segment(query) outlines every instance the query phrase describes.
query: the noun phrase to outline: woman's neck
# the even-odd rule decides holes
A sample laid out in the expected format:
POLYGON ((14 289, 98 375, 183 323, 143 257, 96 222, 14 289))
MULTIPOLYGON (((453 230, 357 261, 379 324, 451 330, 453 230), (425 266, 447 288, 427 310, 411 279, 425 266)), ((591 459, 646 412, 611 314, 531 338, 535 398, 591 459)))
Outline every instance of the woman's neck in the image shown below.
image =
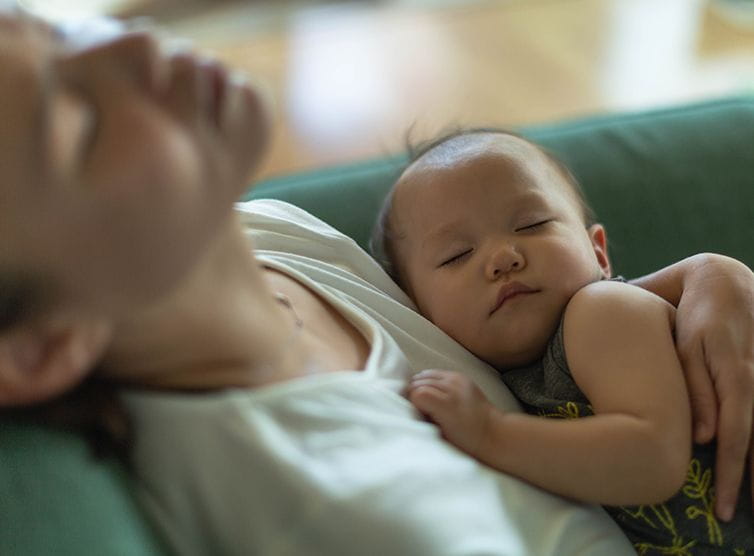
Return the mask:
POLYGON ((301 332, 300 318, 277 299, 257 260, 251 255, 251 246, 235 217, 196 267, 170 295, 149 309, 120 324, 112 346, 103 362, 103 373, 116 380, 133 386, 159 389, 202 390, 230 387, 251 387, 296 376, 307 368, 310 354, 301 332))

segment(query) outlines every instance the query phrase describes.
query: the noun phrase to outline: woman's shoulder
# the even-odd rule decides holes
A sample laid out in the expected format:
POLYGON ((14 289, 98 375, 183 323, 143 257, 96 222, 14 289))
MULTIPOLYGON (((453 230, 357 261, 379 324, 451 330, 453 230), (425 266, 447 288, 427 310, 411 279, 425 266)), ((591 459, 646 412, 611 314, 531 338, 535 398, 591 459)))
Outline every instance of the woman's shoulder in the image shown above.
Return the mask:
POLYGON ((283 228, 290 230, 307 230, 311 233, 327 236, 343 238, 347 237, 325 222, 301 208, 289 203, 274 199, 258 199, 235 204, 235 208, 245 229, 249 232, 269 230, 279 231, 283 228))
POLYGON ((350 238, 320 219, 297 206, 282 201, 270 199, 260 199, 237 204, 235 208, 246 236, 251 240, 257 252, 282 253, 335 264, 349 265, 350 261, 363 257, 360 247, 350 238))

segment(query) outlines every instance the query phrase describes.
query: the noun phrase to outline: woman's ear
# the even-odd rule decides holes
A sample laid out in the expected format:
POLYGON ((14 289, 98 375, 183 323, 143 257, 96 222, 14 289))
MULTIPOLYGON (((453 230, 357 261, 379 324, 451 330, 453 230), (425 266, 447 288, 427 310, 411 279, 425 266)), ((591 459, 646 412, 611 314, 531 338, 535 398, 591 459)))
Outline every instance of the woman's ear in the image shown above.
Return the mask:
POLYGON ((80 382, 93 369, 112 337, 112 325, 99 318, 78 316, 53 319, 44 322, 22 325, 0 336, 0 406, 15 406, 32 404, 48 400, 60 395, 80 382))
POLYGON ((608 279, 612 277, 611 265, 608 256, 606 230, 601 224, 594 224, 587 229, 596 258, 600 267, 603 278, 608 279))

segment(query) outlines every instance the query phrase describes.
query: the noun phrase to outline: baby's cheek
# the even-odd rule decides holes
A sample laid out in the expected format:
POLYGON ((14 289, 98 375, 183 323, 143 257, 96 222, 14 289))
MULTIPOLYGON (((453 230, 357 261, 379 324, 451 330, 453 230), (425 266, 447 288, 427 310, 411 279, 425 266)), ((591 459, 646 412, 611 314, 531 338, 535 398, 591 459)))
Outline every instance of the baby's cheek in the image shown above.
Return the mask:
POLYGON ((474 349, 474 342, 477 335, 478 331, 473 322, 463 308, 453 304, 446 304, 437 308, 430 320, 451 337, 468 349, 474 349))

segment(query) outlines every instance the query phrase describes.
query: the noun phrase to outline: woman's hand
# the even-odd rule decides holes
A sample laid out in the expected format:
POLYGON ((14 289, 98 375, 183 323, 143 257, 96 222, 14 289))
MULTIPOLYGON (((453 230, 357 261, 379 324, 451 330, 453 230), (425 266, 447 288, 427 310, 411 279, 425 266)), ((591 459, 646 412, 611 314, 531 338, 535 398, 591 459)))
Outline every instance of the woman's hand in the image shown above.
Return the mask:
POLYGON ((439 426, 444 437, 457 447, 473 456, 477 457, 488 429, 491 412, 495 410, 478 387, 466 376, 456 372, 437 370, 424 370, 413 376, 408 387, 407 396, 417 409, 439 426))
MULTIPOLYGON (((693 416, 695 441, 702 443, 717 438, 717 457, 715 479, 717 517, 726 520, 733 514, 748 454, 750 469, 754 464, 754 445, 752 441, 752 414, 754 410, 754 273, 745 265, 729 257, 711 254, 701 254, 690 257, 657 272, 633 281, 637 285, 656 293, 677 307, 676 322, 676 343, 688 386, 693 416)), ((754 500, 754 489, 750 494, 754 500)))
POLYGON ((734 259, 717 255, 699 255, 683 277, 683 290, 677 306, 676 325, 676 342, 679 356, 683 365, 690 394, 694 421, 695 442, 708 442, 717 436, 716 486, 716 512, 719 518, 726 520, 732 518, 748 452, 750 468, 754 463, 754 445, 752 441, 752 416, 754 412, 754 273, 747 267, 734 259))

